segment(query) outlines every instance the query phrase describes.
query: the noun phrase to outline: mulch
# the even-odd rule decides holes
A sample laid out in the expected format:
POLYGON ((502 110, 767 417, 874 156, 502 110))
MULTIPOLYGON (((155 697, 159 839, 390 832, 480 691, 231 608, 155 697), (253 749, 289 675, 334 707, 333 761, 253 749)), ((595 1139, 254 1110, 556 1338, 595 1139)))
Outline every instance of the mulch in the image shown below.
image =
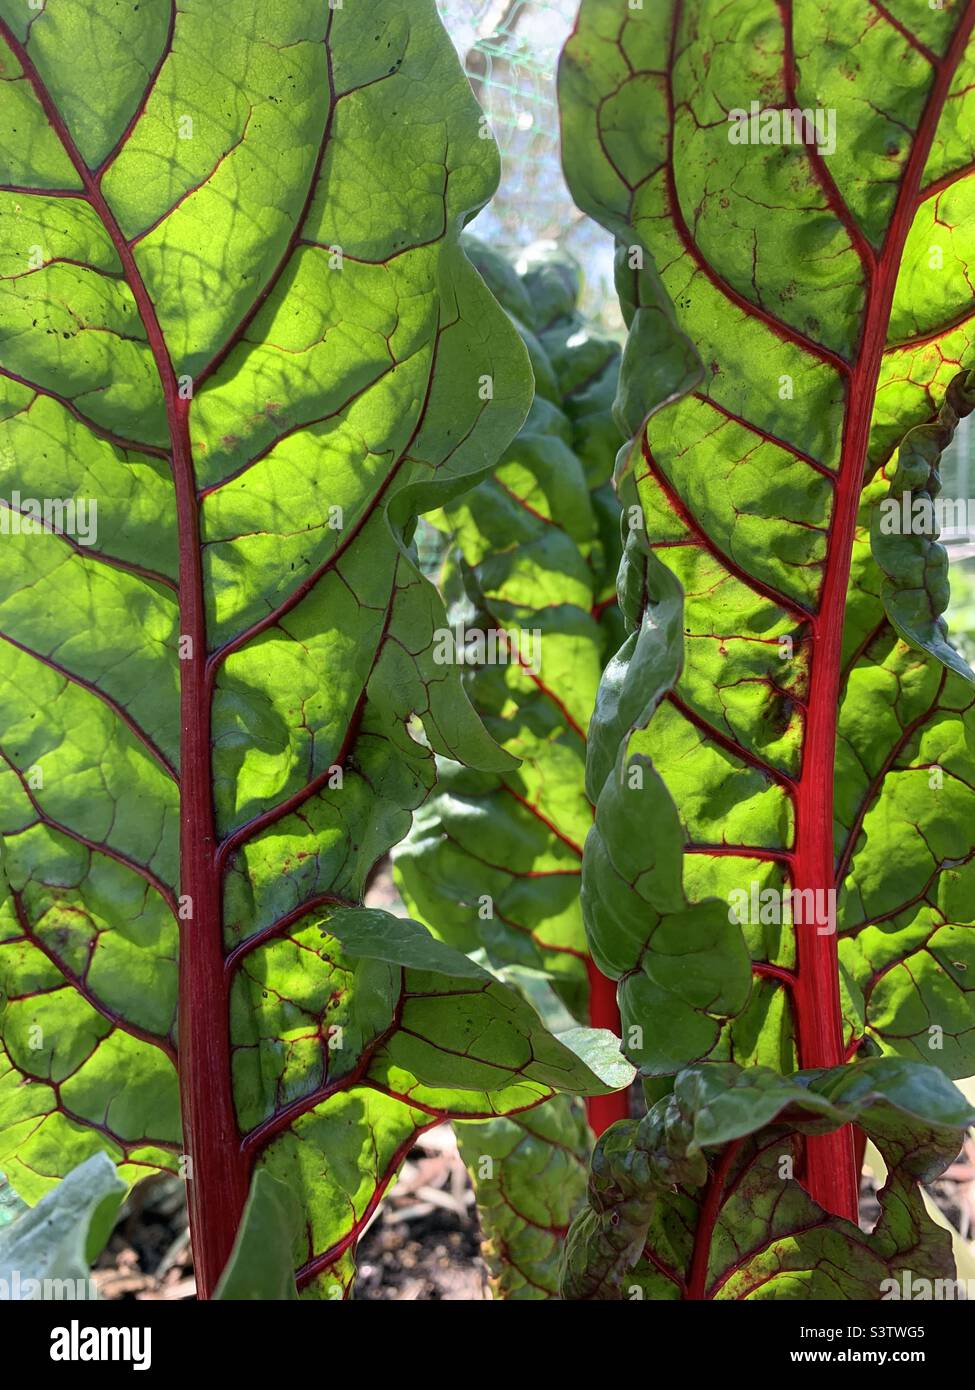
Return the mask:
MULTIPOLYGON (((359 1246, 356 1300, 481 1301, 491 1299, 486 1267, 479 1253, 479 1234, 473 1192, 449 1125, 426 1132, 408 1156, 396 1186, 376 1213, 359 1246)), ((196 1297, 182 1183, 175 1178, 150 1179, 135 1190, 93 1275, 102 1298, 122 1300, 184 1300, 196 1297)), ((959 1158, 928 1191, 950 1222, 967 1240, 975 1240, 975 1139, 969 1138, 959 1158)), ((866 1169, 861 1198, 861 1226, 871 1229, 879 1214, 875 1179, 866 1169)))

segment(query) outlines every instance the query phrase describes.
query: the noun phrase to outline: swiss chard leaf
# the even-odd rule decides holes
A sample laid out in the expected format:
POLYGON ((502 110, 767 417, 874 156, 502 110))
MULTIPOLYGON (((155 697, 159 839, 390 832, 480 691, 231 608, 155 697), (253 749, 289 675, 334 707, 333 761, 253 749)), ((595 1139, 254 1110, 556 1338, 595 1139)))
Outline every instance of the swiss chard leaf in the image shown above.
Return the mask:
MULTIPOLYGON (((946 559, 936 532, 869 537, 878 508, 909 485, 933 495, 938 455, 973 398, 969 260, 975 5, 905 1, 894 16, 882 7, 836 0, 781 0, 757 10, 745 0, 668 1, 634 11, 611 0, 585 0, 561 68, 565 166, 577 202, 612 231, 620 244, 621 289, 631 326, 618 405, 635 445, 621 456, 619 483, 638 495, 645 532, 631 538, 620 589, 635 633, 607 673, 590 741, 590 793, 600 803, 587 854, 589 928, 597 961, 620 976, 624 1023, 640 1029, 630 1055, 653 1077, 706 1057, 774 1067, 834 1067, 859 1051, 923 1057, 957 1077, 975 1070, 973 886, 975 850, 972 675, 945 639, 946 559), (820 114, 812 131, 783 121, 803 108, 820 114), (683 885, 660 865, 683 853, 683 885), (800 906, 791 926, 785 895, 800 906)), ((807 1142, 809 1190, 829 1209, 854 1214, 857 1177, 849 1131, 807 1142)))
POLYGON ((938 1174, 954 1156, 975 1112, 956 1087, 931 1066, 890 1058, 872 1058, 849 1067, 785 1077, 761 1067, 710 1064, 678 1073, 672 1093, 655 1104, 643 1120, 615 1124, 596 1144, 589 1189, 589 1208, 575 1220, 566 1245, 562 1287, 565 1297, 605 1299, 881 1299, 909 1282, 954 1278, 950 1236, 928 1220, 916 1182, 938 1174), (853 1121, 867 1129, 888 1161, 890 1176, 880 1196, 882 1215, 872 1234, 819 1208, 793 1177, 801 1158, 796 1136, 821 1134, 853 1121))
MULTIPOLYGON (((589 961, 579 897, 582 847, 593 817, 585 792, 586 733, 603 665, 621 636, 614 584, 620 553, 619 506, 608 479, 620 439, 611 415, 619 364, 619 346, 587 330, 577 308, 580 274, 571 263, 540 249, 521 256, 516 267, 481 245, 468 243, 471 256, 525 339, 534 367, 536 394, 530 416, 489 479, 445 508, 438 522, 450 542, 442 579, 459 648, 502 631, 515 639, 500 645, 501 662, 479 661, 467 674, 466 686, 475 707, 500 746, 520 761, 515 769, 490 775, 441 760, 438 785, 393 856, 397 881, 405 902, 435 933, 466 951, 482 951, 493 966, 545 971, 578 1020, 619 1030, 614 987, 589 961)), ((574 1102, 561 1097, 529 1115, 458 1128, 458 1139, 475 1187, 485 1252, 498 1298, 534 1299, 556 1296, 560 1240, 583 1196, 591 1136, 574 1102)), ((596 1133, 628 1112, 627 1094, 589 1099, 589 1117, 596 1133)))
POLYGON ((418 568, 410 541, 419 511, 440 506, 483 474, 522 424, 531 391, 525 349, 459 246, 460 228, 493 192, 498 161, 432 0, 385 0, 339 8, 311 0, 151 0, 123 9, 108 0, 61 0, 40 13, 0 0, 1 467, 4 496, 2 688, 3 982, 0 1166, 32 1201, 90 1153, 104 1149, 128 1181, 162 1167, 186 1173, 198 1287, 208 1296, 229 1256, 255 1167, 283 1180, 303 1205, 301 1237, 293 1252, 300 1286, 311 1296, 347 1289, 355 1240, 419 1131, 449 1115, 492 1116, 537 1105, 558 1086, 601 1089, 586 1066, 549 1037, 527 1004, 417 929, 357 912, 369 870, 404 833, 433 779, 433 751, 494 773, 511 765, 476 719, 455 671, 435 659, 444 606, 418 568))
POLYGON ((475 244, 470 253, 521 331, 532 357, 537 391, 529 418, 488 480, 447 506, 438 520, 450 543, 442 579, 452 631, 470 640, 466 687, 489 732, 519 765, 492 775, 443 761, 436 789, 415 818, 411 833, 393 855, 397 882, 406 904, 439 935, 465 951, 484 949, 495 967, 514 964, 549 972, 566 1004, 580 1021, 588 1021, 586 943, 579 902, 582 847, 593 817, 585 792, 586 732, 602 670, 620 635, 614 590, 619 557, 619 509, 608 480, 620 439, 611 418, 619 361, 619 347, 586 331, 576 309, 580 278, 571 263, 542 254, 523 257, 517 273, 504 259, 475 244), (499 651, 477 650, 476 638, 493 634, 499 651))
POLYGON ((494 1296, 501 1299, 532 1300, 558 1298, 562 1246, 572 1220, 584 1203, 592 1138, 581 1103, 567 1096, 557 1096, 531 1112, 480 1124, 458 1124, 456 1128, 461 1153, 475 1188, 482 1238, 482 1251, 491 1273, 494 1296))

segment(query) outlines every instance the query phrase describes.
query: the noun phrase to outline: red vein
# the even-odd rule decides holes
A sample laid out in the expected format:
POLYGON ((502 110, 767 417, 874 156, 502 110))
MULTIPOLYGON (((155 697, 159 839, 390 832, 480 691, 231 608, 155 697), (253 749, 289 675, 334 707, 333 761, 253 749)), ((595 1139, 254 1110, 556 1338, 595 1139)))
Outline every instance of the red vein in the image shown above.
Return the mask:
POLYGON ((515 791, 512 787, 505 783, 502 789, 517 801, 537 819, 562 843, 581 859, 583 852, 582 847, 559 829, 539 808, 535 806, 526 798, 515 791))
MULTIPOLYGON (((42 518, 28 517, 30 521, 48 535, 56 536, 82 559, 89 559, 168 588, 175 593, 179 590, 177 584, 166 575, 135 562, 111 555, 92 546, 83 544, 66 530, 60 530, 42 518)), ((5 499, 0 499, 0 509, 22 517, 26 515, 21 509, 13 506, 5 499)))
POLYGON ((737 1140, 725 1146, 709 1177, 695 1228, 692 1255, 687 1285, 683 1297, 690 1301, 704 1300, 707 1296, 707 1275, 714 1229, 721 1209, 724 1187, 729 1171, 741 1147, 742 1140, 737 1140))
POLYGON ((228 975, 233 975, 243 960, 266 943, 283 935, 296 923, 322 907, 357 908, 359 904, 330 893, 321 893, 300 904, 272 922, 243 939, 226 957, 225 970, 228 975))
POLYGON ((2 184, 0 188, 0 194, 8 194, 20 196, 43 197, 74 199, 85 201, 86 195, 83 189, 56 189, 38 188, 20 185, 2 184))
POLYGON ((936 327, 913 336, 895 341, 888 341, 884 352, 888 354, 901 351, 907 351, 938 342, 943 338, 975 319, 975 309, 967 308, 961 311, 951 320, 936 327))
MULTIPOLYGON (((944 64, 939 65, 903 173, 876 274, 870 286, 859 354, 850 384, 835 506, 831 523, 820 605, 812 626, 809 704, 799 797, 797 802, 795 890, 817 889, 834 885, 834 778, 843 635, 852 550, 863 483, 872 412, 903 250, 918 204, 920 182, 952 77, 975 23, 975 4, 969 4, 954 34, 944 64)), ((796 932, 798 955, 796 1011, 800 1063, 804 1068, 842 1066, 845 1054, 840 998, 836 935, 812 928, 796 932)), ((829 1212, 857 1220, 858 1184, 850 1126, 829 1135, 810 1137, 806 1145, 805 1185, 815 1200, 829 1212)))
POLYGON ((975 160, 970 163, 955 170, 950 170, 928 185, 922 190, 919 196, 919 201, 923 202, 945 191, 957 183, 975 174, 975 160))
POLYGON ((125 145, 145 111, 150 97, 155 88, 164 63, 171 54, 173 49, 177 11, 176 0, 170 0, 170 15, 167 32, 160 55, 136 106, 125 128, 114 146, 105 157, 95 172, 97 179, 102 178, 125 145))
POLYGON ((742 427, 752 435, 790 455, 824 476, 831 484, 835 485, 837 478, 836 472, 825 464, 792 444, 773 434, 766 429, 727 408, 715 399, 698 390, 690 392, 691 397, 713 409, 728 420, 742 427))
POLYGON ((297 1272, 296 1280, 298 1288, 302 1289, 315 1278, 337 1262, 343 1254, 356 1245, 363 1231, 368 1225, 399 1168, 420 1136, 442 1121, 436 1117, 425 1124, 414 1127, 412 1132, 394 1151, 388 1161, 382 1177, 377 1174, 376 1186, 360 1216, 354 1220, 348 1233, 325 1251, 305 1263, 297 1272))
POLYGON ((685 846, 684 853, 718 857, 725 856, 752 858, 760 861, 792 863, 794 859, 794 852, 787 849, 742 845, 692 843, 685 846))
MULTIPOLYGON (((817 144, 813 142, 805 147, 814 174, 831 210, 844 227, 867 275, 868 282, 872 282, 877 269, 876 253, 841 195, 817 144)), ((783 62, 786 97, 793 109, 801 107, 796 87, 797 76, 794 44, 792 0, 777 0, 783 27, 783 62)))
MULTIPOLYGON (((31 381, 5 367, 0 366, 0 376, 19 384, 41 396, 54 400, 65 409, 92 434, 126 452, 141 453, 169 461, 169 451, 161 447, 127 439, 100 425, 82 413, 72 400, 48 388, 31 381)), ((79 193, 79 197, 87 200, 87 195, 79 193)))
POLYGON ((0 632, 0 639, 60 675, 67 681, 84 689, 104 703, 126 726, 161 766, 172 780, 178 783, 178 776, 174 766, 155 742, 122 705, 100 687, 64 667, 50 657, 34 651, 4 632, 0 632))
MULTIPOLYGON (((366 682, 349 722, 342 747, 337 757, 330 765, 291 795, 249 821, 221 841, 216 850, 215 865, 218 873, 224 873, 228 862, 238 849, 265 829, 301 807, 324 787, 336 770, 344 768, 359 735, 366 702, 366 682)), ((382 636, 378 645, 373 667, 381 651, 393 606, 391 602, 382 636)))
POLYGON ((913 33, 896 15, 892 14, 881 0, 867 0, 873 9, 881 16, 907 41, 909 45, 926 58, 933 66, 937 66, 940 60, 936 54, 913 33))
POLYGON ((752 962, 752 973, 760 977, 774 979, 790 987, 794 987, 796 980, 794 972, 782 967, 765 962, 752 962))
POLYGON ((700 546, 713 556, 723 568, 745 585, 760 594, 778 607, 787 611, 800 621, 805 622, 812 618, 811 611, 798 602, 784 595, 745 570, 713 541, 690 510, 667 475, 652 455, 645 432, 641 444, 642 455, 649 471, 664 493, 671 508, 700 546))
POLYGON ((11 890, 11 896, 17 918, 26 939, 42 953, 59 972, 67 984, 77 992, 103 1018, 121 1031, 161 1050, 175 1066, 176 1062, 176 1050, 169 1038, 146 1029, 118 1013, 96 995, 86 981, 70 969, 44 940, 33 930, 26 913, 21 894, 11 890))
POLYGON ((716 743, 767 778, 786 789, 792 795, 797 791, 797 784, 791 776, 769 763, 759 755, 746 748, 695 711, 674 689, 667 693, 666 698, 686 719, 704 734, 707 739, 716 743))

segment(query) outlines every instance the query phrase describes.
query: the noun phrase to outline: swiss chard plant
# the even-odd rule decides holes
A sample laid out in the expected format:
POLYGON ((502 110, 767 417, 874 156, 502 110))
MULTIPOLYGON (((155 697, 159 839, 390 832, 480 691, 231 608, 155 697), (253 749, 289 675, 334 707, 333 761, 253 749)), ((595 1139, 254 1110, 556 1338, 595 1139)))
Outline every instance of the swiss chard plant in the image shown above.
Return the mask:
POLYGON ((620 441, 611 414, 617 381, 619 348, 586 330, 576 311, 578 272, 569 262, 543 253, 520 264, 520 275, 506 260, 474 242, 469 252, 492 290, 518 326, 531 356, 536 392, 529 417, 489 478, 430 518, 449 540, 439 582, 448 602, 449 631, 472 703, 512 764, 491 774, 442 762, 436 790, 416 815, 410 835, 394 852, 396 879, 407 904, 440 936, 467 952, 483 949, 494 966, 520 966, 547 973, 564 1004, 579 1019, 612 1022, 616 989, 589 964, 579 896, 583 844, 594 814, 585 793, 586 732, 605 660, 621 637, 615 583, 620 556, 619 507, 609 477, 620 441))
POLYGON ((614 233, 628 333, 618 406, 630 443, 616 468, 628 525, 619 597, 631 633, 604 676, 590 733, 588 778, 597 818, 585 849, 583 893, 590 944, 598 967, 618 979, 625 1050, 645 1078, 650 1114, 607 1130, 593 1158, 589 1209, 570 1234, 564 1286, 571 1296, 881 1298, 885 1279, 941 1277, 951 1271, 947 1237, 929 1224, 914 1184, 949 1162, 972 1111, 949 1081, 975 1072, 975 678, 946 637, 947 559, 938 541, 939 458, 975 399, 970 263, 973 255, 975 3, 904 0, 893 7, 847 0, 666 0, 636 8, 621 0, 585 0, 560 71, 565 167, 577 203, 614 233), (858 1143, 866 1132, 886 1156, 890 1174, 874 1234, 857 1231, 858 1143))
MULTIPOLYGON (((579 896, 583 843, 593 819, 585 791, 586 732, 603 666, 620 638, 615 582, 620 555, 619 506, 609 480, 620 438, 611 418, 620 358, 618 345, 587 330, 578 311, 579 271, 568 261, 541 248, 521 256, 516 266, 474 242, 469 254, 519 328, 532 360, 537 391, 530 416, 489 479, 432 518, 449 540, 442 577, 452 640, 469 661, 466 686, 474 705, 498 744, 518 760, 517 766, 493 774, 441 760, 437 788, 416 816, 411 834, 393 853, 397 880, 408 909, 444 940, 525 982, 547 979, 578 1022, 619 1029, 615 985, 593 968, 587 949, 579 896)), ((577 1101, 559 1096, 539 1111, 456 1128, 474 1184, 486 1252, 498 1295, 515 1299, 555 1296, 562 1236, 583 1195, 591 1139, 577 1101)), ((626 1092, 588 1100, 589 1119, 596 1134, 628 1113, 626 1092)))
MULTIPOLYGON (((478 723, 455 667, 436 658, 444 605, 418 569, 411 541, 418 513, 447 502, 486 472, 520 426, 530 403, 530 373, 521 341, 460 248, 460 228, 493 192, 498 160, 432 0, 380 0, 334 7, 317 0, 54 1, 40 11, 0 1, 0 466, 3 489, 0 793, 4 886, 0 923, 0 1169, 31 1203, 98 1149, 131 1181, 162 1169, 186 1176, 198 1291, 211 1295, 230 1255, 256 1171, 282 1182, 302 1207, 291 1245, 298 1286, 310 1298, 345 1294, 357 1237, 420 1131, 446 1117, 493 1116, 534 1108, 560 1089, 607 1090, 519 996, 418 925, 361 908, 366 875, 403 833, 432 782, 434 752, 495 774, 512 762, 478 723)), ((255 1221, 266 1221, 265 1187, 256 1186, 255 1221)))

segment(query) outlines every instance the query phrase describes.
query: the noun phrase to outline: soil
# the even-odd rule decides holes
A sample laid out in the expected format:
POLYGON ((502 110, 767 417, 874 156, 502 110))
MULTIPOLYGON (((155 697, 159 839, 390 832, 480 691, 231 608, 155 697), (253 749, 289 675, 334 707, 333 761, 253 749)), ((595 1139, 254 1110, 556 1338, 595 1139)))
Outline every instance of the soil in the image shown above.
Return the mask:
MULTIPOLYGON (((359 1271, 356 1300, 481 1301, 491 1299, 486 1267, 479 1254, 479 1236, 473 1193, 449 1125, 428 1131, 409 1154, 399 1180, 367 1230, 359 1246, 359 1271)), ((150 1179, 134 1192, 93 1275, 103 1298, 124 1300, 193 1299, 195 1292, 182 1183, 175 1179, 150 1179)), ((975 1234, 975 1139, 969 1138, 959 1159, 927 1190, 951 1224, 970 1241, 975 1234)), ((879 1214, 875 1178, 869 1167, 865 1170, 861 1198, 861 1227, 871 1230, 879 1214)))
MULTIPOLYGON (((357 1300, 480 1301, 490 1299, 487 1270, 479 1252, 479 1237, 473 1193, 450 1126, 444 1125, 427 1132, 409 1154, 397 1183, 359 1243, 357 1300)), ((172 1178, 147 1179, 133 1194, 93 1275, 102 1298, 121 1300, 182 1300, 196 1297, 182 1181, 172 1178)))
MULTIPOLYGON (((450 1125, 441 1125, 423 1135, 409 1155, 398 1180, 367 1229, 359 1247, 356 1300, 479 1301, 491 1299, 487 1270, 479 1252, 479 1231, 473 1192, 450 1125)), ((103 1297, 115 1299, 193 1299, 195 1291, 182 1181, 171 1178, 150 1179, 135 1190, 93 1275, 103 1297)), ((926 1191, 975 1255, 975 1138, 969 1137, 959 1159, 926 1191)), ((387 864, 383 864, 373 879, 366 900, 369 905, 404 914, 387 864)), ((876 1177, 867 1162, 861 1188, 860 1225, 871 1231, 879 1215, 876 1177)), ((634 1114, 641 1113, 642 1100, 635 1090, 634 1114)))

